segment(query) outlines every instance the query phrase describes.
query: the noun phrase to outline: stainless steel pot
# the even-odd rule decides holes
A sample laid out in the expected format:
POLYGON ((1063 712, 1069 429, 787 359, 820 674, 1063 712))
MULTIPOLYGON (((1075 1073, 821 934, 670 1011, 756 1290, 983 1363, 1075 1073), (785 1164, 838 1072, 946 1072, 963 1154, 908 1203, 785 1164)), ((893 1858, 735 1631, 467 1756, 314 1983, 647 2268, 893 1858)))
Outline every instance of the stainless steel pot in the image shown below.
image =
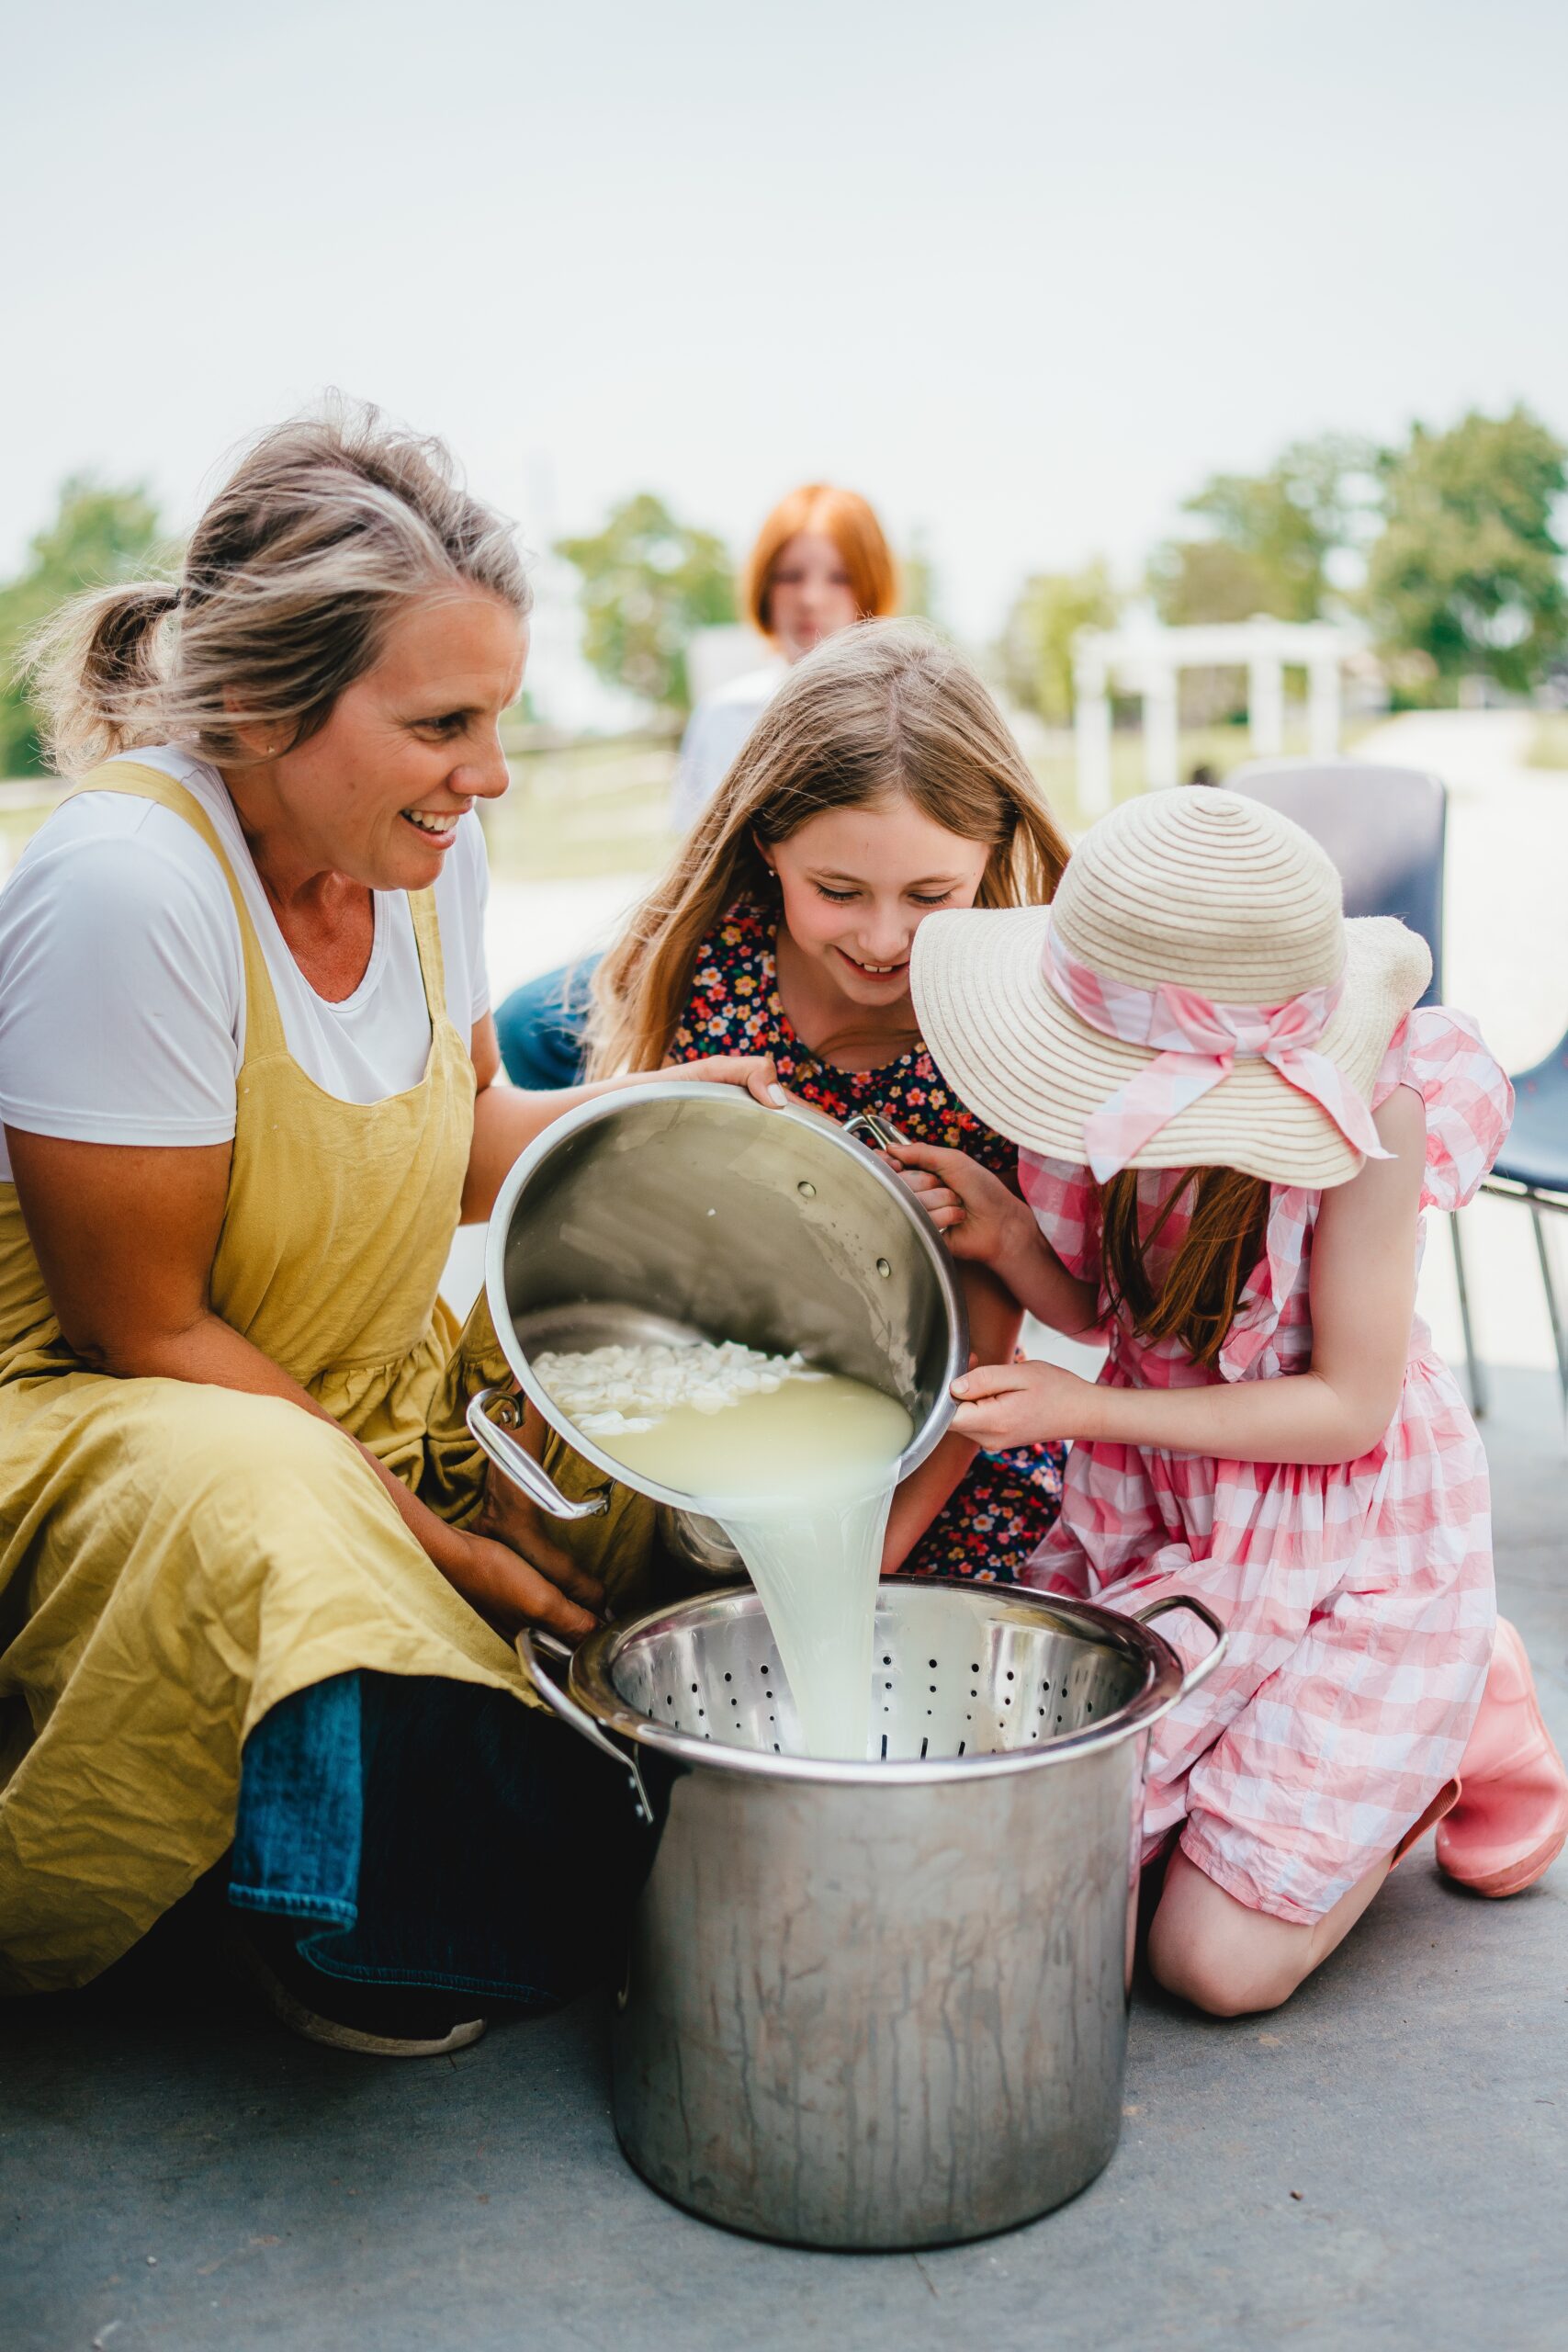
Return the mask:
POLYGON ((700 1598, 596 1634, 572 1657, 565 1690, 543 1676, 526 1636, 519 1650, 557 1713, 626 1768, 657 1843, 637 1906, 614 2033, 615 2121, 626 2154, 653 2187, 702 2216, 765 2237, 816 2246, 870 2249, 950 2244, 1010 2226, 1060 2204, 1102 2169, 1119 2133, 1145 1761, 1150 1728, 1224 1653, 1224 1629, 1199 1601, 1166 1598, 1137 1619, 1015 1589, 894 1578, 882 1587, 874 1657, 874 1762, 840 1764, 784 1753, 795 1735, 793 1705, 758 1598, 748 1590, 700 1598), (1191 1672, 1148 1621, 1190 1609, 1216 1637, 1191 1672))
MULTIPOLYGON (((743 1571, 723 1529, 690 1510, 691 1497, 629 1472, 571 1422, 536 1380, 532 1360, 543 1351, 671 1340, 732 1340, 775 1353, 800 1350, 821 1367, 866 1381, 904 1403, 916 1427, 897 1474, 906 1476, 937 1444, 952 1416, 951 1382, 968 1363, 964 1303, 953 1261, 928 1216, 875 1153, 892 1132, 864 1116, 841 1126, 802 1107, 764 1109, 738 1087, 673 1080, 599 1097, 554 1123, 515 1163, 500 1193, 487 1232, 486 1291, 492 1319, 511 1370, 545 1419, 608 1478, 634 1485, 662 1507, 666 1537, 701 1574, 730 1579, 743 1571)), ((500 1391, 486 1390, 470 1401, 468 1425, 489 1456, 549 1513, 572 1519, 603 1508, 604 1497, 572 1504, 491 1415, 507 1409, 500 1391)))

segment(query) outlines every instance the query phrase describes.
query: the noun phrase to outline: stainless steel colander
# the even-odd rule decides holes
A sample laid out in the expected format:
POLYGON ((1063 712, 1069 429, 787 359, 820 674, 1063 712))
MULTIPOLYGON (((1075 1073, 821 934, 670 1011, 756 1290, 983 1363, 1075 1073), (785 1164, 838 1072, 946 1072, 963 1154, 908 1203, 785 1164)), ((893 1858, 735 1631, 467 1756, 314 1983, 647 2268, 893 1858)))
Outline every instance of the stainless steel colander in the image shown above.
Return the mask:
POLYGON ((1168 1593, 1144 1611, 1145 1621, 1190 1610, 1217 1638, 1192 1668, 1147 1622, 1013 1588, 894 1578, 883 1585, 876 1620, 871 1753, 863 1763, 795 1755, 795 1710, 756 1593, 743 1589, 687 1601, 593 1634, 572 1657, 565 1690, 542 1676, 526 1636, 519 1645, 549 1703, 632 1774, 650 1820, 650 1849, 614 2034, 615 2122, 629 2158, 655 2187, 696 2212, 757 2234, 811 2245, 869 2248, 946 2244, 1009 2226, 1056 2205, 1099 2172, 1117 2143, 1148 1732, 1224 1656, 1224 1633, 1201 1603, 1168 1593))
MULTIPOLYGON (((871 1698, 871 1759, 893 1762, 987 1757, 1021 1750, 1109 1724, 1145 1693, 1159 1704, 1157 1665, 1130 1623, 1098 1612, 1091 1632, 1071 1608, 1003 1588, 892 1579, 879 1594, 871 1698)), ((660 1731, 790 1758, 802 1749, 795 1702, 757 1594, 744 1589, 655 1612, 627 1628, 594 1637, 573 1663, 571 1692, 604 1726, 658 1745, 660 1731)))

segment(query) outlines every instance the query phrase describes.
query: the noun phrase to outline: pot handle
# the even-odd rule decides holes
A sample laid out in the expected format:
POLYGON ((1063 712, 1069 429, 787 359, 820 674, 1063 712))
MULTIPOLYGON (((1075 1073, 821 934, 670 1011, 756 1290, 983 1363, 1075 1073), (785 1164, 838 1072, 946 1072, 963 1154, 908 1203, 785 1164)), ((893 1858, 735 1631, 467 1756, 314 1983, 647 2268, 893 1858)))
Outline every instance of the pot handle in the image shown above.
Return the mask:
POLYGON ((491 1385, 476 1393, 468 1403, 465 1419, 468 1430, 491 1463, 552 1517, 573 1521, 604 1513, 609 1507, 608 1484, 581 1502, 572 1502, 562 1495, 539 1463, 506 1431, 516 1425, 516 1398, 506 1389, 491 1385), (504 1425, 490 1418, 491 1405, 504 1408, 512 1417, 504 1425))
POLYGON ((1229 1637, 1227 1630, 1204 1603, 1190 1596, 1172 1595, 1157 1600, 1146 1608, 1129 1612, 1136 1622, 1147 1626, 1165 1614, 1185 1610, 1196 1615, 1215 1636, 1214 1645, 1184 1678, 1179 1696, 1184 1698, 1200 1686, 1218 1665, 1228 1650, 1229 1637))
POLYGON ((523 1628, 515 1635, 515 1647, 533 1688, 562 1722, 603 1752, 629 1775, 639 1817, 651 1826, 654 1815, 635 1755, 621 1749, 602 1731, 592 1716, 571 1698, 567 1690, 545 1673, 535 1650, 536 1645, 569 1664, 573 1654, 569 1646, 541 1628, 523 1628))
POLYGON ((875 1150, 897 1149, 906 1140, 897 1126, 880 1114, 857 1111, 844 1124, 843 1132, 875 1150))

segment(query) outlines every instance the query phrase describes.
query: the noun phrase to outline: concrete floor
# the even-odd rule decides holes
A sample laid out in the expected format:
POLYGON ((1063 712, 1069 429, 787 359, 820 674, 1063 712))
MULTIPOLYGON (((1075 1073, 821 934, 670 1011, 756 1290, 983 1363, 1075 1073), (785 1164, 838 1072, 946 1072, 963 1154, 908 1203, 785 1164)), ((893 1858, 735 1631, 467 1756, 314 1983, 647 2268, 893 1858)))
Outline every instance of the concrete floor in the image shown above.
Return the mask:
MULTIPOLYGON (((293 2041, 206 1973, 201 1945, 184 1938, 152 1946, 86 1994, 10 2007, 0 2019, 0 2342, 7 2352, 217 2352, 243 2346, 305 2352, 620 2345, 634 2352, 712 2352, 830 2345, 835 2352, 1060 2346, 1251 2352, 1282 2342, 1313 2352, 1390 2346, 1542 2352, 1568 2342, 1567 1864, 1512 1905, 1486 1905, 1441 1883, 1426 1848, 1406 1862, 1350 1943, 1284 2012, 1260 2020, 1214 2025, 1143 1996, 1134 2008, 1122 2145, 1105 2174, 1071 2206, 1005 2238, 923 2257, 816 2256, 741 2241, 670 2209, 629 2172, 611 2132, 602 2009, 592 2000, 547 2019, 504 2025, 457 2059, 400 2065, 337 2056, 293 2041)), ((1504 1600, 1525 1631, 1559 1738, 1568 1738, 1568 1457, 1551 1382, 1539 1371, 1503 1372, 1490 1430, 1504 1600)))

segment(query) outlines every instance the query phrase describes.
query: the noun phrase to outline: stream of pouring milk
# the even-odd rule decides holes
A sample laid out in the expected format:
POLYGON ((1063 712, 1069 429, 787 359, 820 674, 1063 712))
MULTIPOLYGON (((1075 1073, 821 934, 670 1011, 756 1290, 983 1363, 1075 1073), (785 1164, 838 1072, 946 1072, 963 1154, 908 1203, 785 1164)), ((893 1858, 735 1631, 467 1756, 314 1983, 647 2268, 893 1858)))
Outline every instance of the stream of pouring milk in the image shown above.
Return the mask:
MULTIPOLYGON (((711 1383, 699 1391, 704 1400, 649 1414, 635 1361, 641 1350, 593 1351, 620 1358, 617 1405, 589 1431, 604 1452, 633 1472, 690 1497, 692 1509, 722 1523, 747 1564, 770 1623, 808 1754, 833 1758, 864 1758, 869 1740, 873 1644, 882 1544, 898 1460, 913 1434, 910 1415, 895 1400, 862 1382, 758 1357, 749 1358, 752 1385, 720 1397, 711 1383)), ((547 1390, 582 1385, 592 1357, 580 1356, 535 1364, 547 1390)))

